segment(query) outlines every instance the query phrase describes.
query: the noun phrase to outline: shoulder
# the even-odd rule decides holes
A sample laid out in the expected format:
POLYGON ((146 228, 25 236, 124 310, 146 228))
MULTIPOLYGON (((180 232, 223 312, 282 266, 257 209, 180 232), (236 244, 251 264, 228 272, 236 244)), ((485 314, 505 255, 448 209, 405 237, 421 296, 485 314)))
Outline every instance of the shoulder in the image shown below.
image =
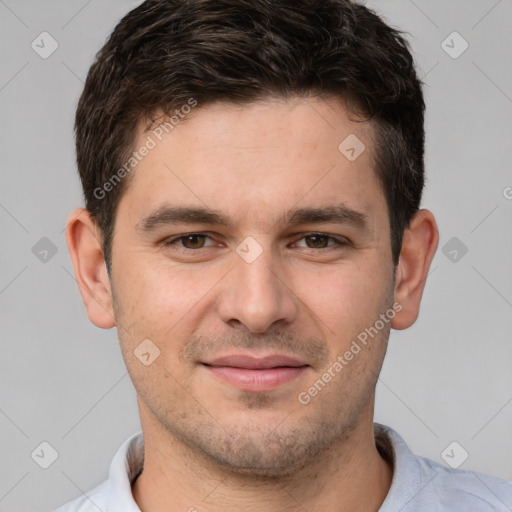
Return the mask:
POLYGON ((502 512, 510 512, 512 508, 512 482, 493 477, 474 471, 450 468, 430 459, 415 455, 398 433, 389 427, 375 423, 376 444, 382 456, 393 462, 394 470, 392 484, 380 512, 390 512, 398 509, 404 512, 502 512))
POLYGON ((125 512, 141 512, 133 499, 131 488, 131 483, 143 464, 144 452, 144 439, 141 431, 127 438, 116 453, 110 466, 108 479, 81 496, 63 505, 53 512, 96 512, 116 509, 125 512))
POLYGON ((512 482, 504 480, 477 472, 468 470, 448 468, 432 460, 421 457, 417 457, 419 467, 428 480, 425 495, 428 499, 435 500, 441 511, 448 510, 470 510, 476 512, 499 511, 510 512, 512 505, 512 482))
POLYGON ((105 481, 83 495, 63 505, 53 512, 98 512, 98 510, 106 510, 106 491, 108 483, 108 480, 105 481))

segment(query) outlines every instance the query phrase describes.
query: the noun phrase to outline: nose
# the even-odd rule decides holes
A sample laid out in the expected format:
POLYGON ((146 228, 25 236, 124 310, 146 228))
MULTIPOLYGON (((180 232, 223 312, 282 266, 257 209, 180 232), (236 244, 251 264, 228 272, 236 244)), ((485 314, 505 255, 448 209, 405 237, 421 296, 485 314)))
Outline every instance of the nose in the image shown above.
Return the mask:
POLYGON ((291 287, 282 265, 277 261, 277 257, 273 256, 270 248, 263 248, 261 253, 254 261, 248 262, 234 253, 235 266, 223 281, 223 285, 218 302, 218 313, 223 322, 233 327, 242 324, 250 331, 254 333, 263 333, 275 324, 284 325, 291 324, 296 318, 298 311, 298 299, 291 287))

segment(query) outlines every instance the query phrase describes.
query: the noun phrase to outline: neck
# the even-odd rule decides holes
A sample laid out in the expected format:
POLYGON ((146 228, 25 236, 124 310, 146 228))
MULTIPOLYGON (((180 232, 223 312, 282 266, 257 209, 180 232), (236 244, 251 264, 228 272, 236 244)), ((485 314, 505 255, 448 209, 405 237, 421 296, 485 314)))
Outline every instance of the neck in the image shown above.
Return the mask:
POLYGON ((312 463, 289 477, 274 479, 241 475, 219 467, 150 421, 142 421, 145 444, 144 470, 133 486, 133 496, 142 512, 167 512, 188 511, 229 512, 242 509, 246 512, 261 512, 270 510, 295 511, 299 508, 306 510, 321 510, 325 512, 377 512, 384 500, 391 485, 393 470, 391 464, 383 459, 376 448, 373 427, 373 399, 370 406, 361 413, 358 423, 354 426, 349 435, 323 453, 312 463))

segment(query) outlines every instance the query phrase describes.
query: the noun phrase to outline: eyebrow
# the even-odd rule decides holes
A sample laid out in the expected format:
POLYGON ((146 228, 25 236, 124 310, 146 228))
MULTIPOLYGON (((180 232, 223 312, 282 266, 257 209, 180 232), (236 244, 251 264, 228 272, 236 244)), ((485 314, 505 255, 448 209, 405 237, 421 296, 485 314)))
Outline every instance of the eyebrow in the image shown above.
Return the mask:
MULTIPOLYGON (((146 216, 136 224, 136 230, 143 232, 150 232, 162 226, 180 224, 202 224, 222 226, 228 228, 233 228, 233 222, 221 212, 206 207, 188 206, 176 206, 164 205, 146 216)), ((289 211, 281 217, 280 222, 290 225, 325 222, 332 223, 347 224, 364 231, 368 228, 367 215, 348 207, 342 203, 317 208, 311 207, 294 209, 289 211)))

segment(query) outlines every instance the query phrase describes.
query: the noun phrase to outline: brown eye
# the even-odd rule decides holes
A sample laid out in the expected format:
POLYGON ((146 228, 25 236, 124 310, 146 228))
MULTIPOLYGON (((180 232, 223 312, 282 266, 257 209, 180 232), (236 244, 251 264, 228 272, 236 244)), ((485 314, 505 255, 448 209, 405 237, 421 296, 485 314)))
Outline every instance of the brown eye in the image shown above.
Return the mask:
POLYGON ((328 242, 330 238, 329 236, 325 235, 309 235, 303 238, 307 241, 310 241, 310 243, 307 242, 307 246, 310 248, 323 248, 328 247, 328 242))
POLYGON ((339 238, 322 233, 312 233, 301 236, 303 237, 300 240, 294 244, 297 247, 322 250, 323 249, 335 249, 336 247, 341 248, 350 244, 349 240, 343 237, 339 238))
POLYGON ((205 241, 206 236, 201 234, 192 234, 190 235, 186 235, 180 238, 181 242, 183 246, 189 249, 199 249, 204 247, 205 241))
POLYGON ((189 250, 196 250, 209 247, 214 245, 212 240, 207 234, 199 233, 189 233, 167 240, 163 242, 164 246, 168 247, 172 247, 176 250, 180 251, 189 250))

